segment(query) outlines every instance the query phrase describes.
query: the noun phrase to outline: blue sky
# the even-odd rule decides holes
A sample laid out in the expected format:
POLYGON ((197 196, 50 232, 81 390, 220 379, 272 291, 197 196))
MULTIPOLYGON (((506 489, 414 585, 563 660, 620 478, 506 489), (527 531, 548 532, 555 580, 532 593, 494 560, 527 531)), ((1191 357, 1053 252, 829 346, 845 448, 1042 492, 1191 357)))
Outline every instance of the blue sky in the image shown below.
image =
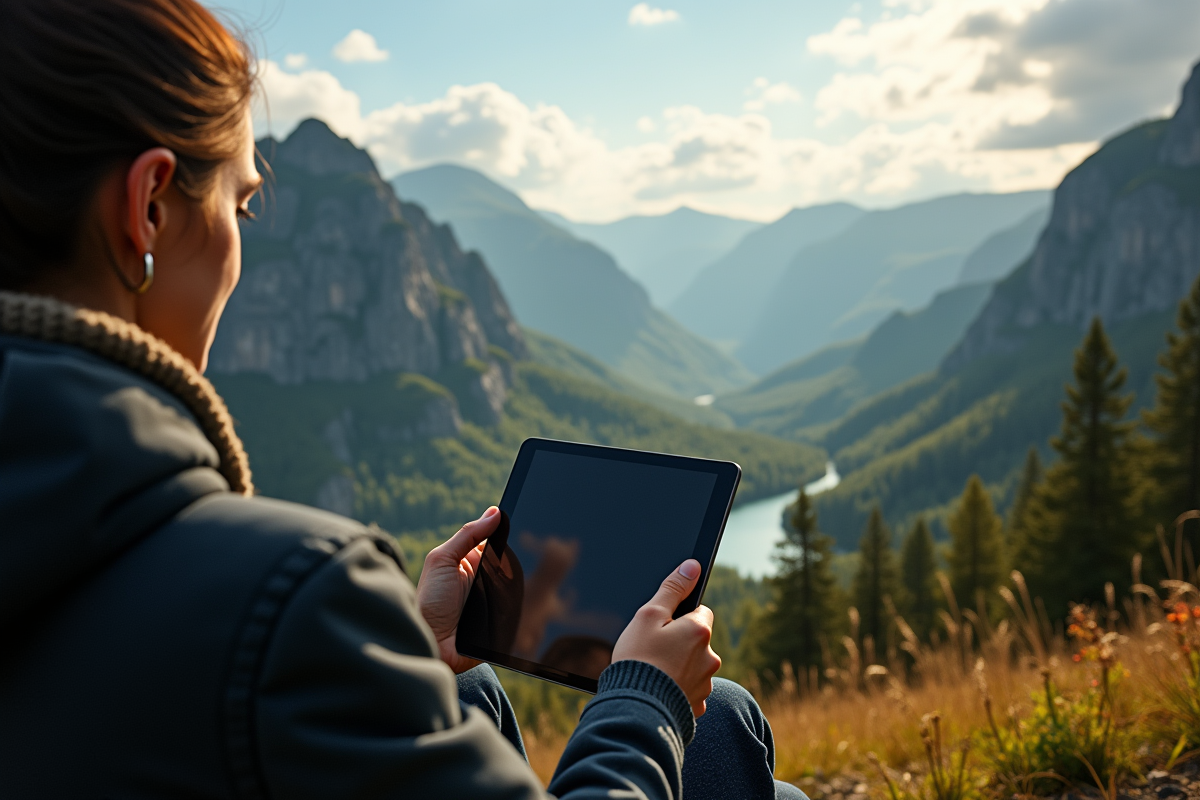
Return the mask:
POLYGON ((1005 191, 1052 186, 1103 138, 1136 121, 1170 112, 1190 64, 1200 57, 1200 4, 1192 0, 878 0, 874 2, 664 0, 660 3, 442 0, 437 3, 291 0, 226 0, 221 6, 254 28, 274 134, 283 136, 304 116, 315 115, 372 152, 386 175, 447 160, 476 167, 521 193, 529 203, 579 219, 603 221, 632 213, 662 213, 680 205, 768 220, 793 206, 844 199, 879 207, 953 191, 1005 191))

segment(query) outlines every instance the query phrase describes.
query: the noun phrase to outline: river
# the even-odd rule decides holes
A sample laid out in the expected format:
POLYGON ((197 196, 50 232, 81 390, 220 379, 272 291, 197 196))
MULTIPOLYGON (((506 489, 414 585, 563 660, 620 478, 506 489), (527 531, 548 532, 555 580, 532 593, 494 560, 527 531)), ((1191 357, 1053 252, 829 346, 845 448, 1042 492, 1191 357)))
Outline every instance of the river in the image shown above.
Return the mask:
MULTIPOLYGON (((757 577, 773 574, 776 567, 770 558, 776 542, 783 537, 782 515, 785 508, 796 500, 797 492, 792 491, 747 504, 737 508, 730 514, 718 552, 717 563, 737 568, 742 574, 757 577)), ((828 461, 825 475, 805 486, 809 495, 818 494, 838 486, 840 478, 834 462, 828 461)))

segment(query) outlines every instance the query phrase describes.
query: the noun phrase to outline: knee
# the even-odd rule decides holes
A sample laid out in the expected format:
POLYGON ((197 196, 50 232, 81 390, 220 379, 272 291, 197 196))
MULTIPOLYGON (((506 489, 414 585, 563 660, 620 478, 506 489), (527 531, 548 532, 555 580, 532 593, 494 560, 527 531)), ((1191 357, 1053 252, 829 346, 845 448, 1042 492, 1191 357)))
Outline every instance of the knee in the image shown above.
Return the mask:
POLYGON ((708 699, 708 709, 716 709, 720 714, 733 713, 741 717, 762 717, 761 710, 752 694, 738 683, 722 678, 713 678, 713 690, 708 699))
POLYGON ((722 678, 713 678, 713 690, 706 703, 706 711, 703 719, 712 715, 710 724, 719 722, 722 727, 742 727, 753 732, 761 742, 769 733, 769 727, 758 703, 748 690, 736 683, 722 678))
POLYGON ((486 705, 494 716, 498 715, 503 694, 503 690, 498 677, 492 667, 487 664, 482 664, 456 676, 460 699, 469 704, 482 708, 486 705))

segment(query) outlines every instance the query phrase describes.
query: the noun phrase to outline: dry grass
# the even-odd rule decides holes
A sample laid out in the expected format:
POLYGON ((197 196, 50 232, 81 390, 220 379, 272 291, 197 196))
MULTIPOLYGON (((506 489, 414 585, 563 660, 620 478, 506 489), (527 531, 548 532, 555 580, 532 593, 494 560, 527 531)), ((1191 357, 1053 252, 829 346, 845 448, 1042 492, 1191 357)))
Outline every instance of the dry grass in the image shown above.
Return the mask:
MULTIPOLYGON (((842 662, 827 668, 818 688, 815 671, 799 681, 786 672, 779 689, 761 701, 776 738, 776 777, 786 781, 845 772, 877 774, 869 761, 872 753, 897 773, 925 773, 926 753, 921 733, 923 715, 939 714, 944 740, 952 747, 990 729, 982 692, 986 691, 1002 727, 1011 717, 1029 714, 1033 694, 1043 690, 1046 672, 1059 691, 1077 697, 1096 681, 1096 665, 1074 661, 1071 645, 1061 636, 1051 635, 1048 623, 1037 614, 1018 577, 1018 593, 1010 593, 1010 616, 995 627, 969 611, 959 612, 953 605, 943 621, 947 639, 935 648, 919 644, 899 619, 899 643, 892 643, 883 658, 864 659, 855 640, 846 638, 842 662)), ((1117 658, 1124 671, 1117 711, 1123 725, 1139 731, 1139 760, 1148 768, 1166 762, 1176 742, 1162 726, 1165 686, 1181 686, 1188 667, 1164 618, 1161 601, 1150 600, 1145 586, 1118 610, 1110 593, 1108 609, 1099 608, 1099 617, 1110 627, 1121 630, 1117 658)), ((531 764, 544 782, 548 782, 570 734, 547 723, 525 734, 531 764)), ((886 792, 880 784, 872 792, 883 798, 886 792)))

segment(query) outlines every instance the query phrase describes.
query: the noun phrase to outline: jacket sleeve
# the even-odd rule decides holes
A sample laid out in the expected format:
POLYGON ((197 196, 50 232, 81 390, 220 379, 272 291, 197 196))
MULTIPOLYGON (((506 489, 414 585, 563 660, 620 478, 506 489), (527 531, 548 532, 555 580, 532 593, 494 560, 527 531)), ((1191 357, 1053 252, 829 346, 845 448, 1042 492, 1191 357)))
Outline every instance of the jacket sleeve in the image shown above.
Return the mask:
MULTIPOLYGON (((256 671, 251 708, 255 769, 264 796, 315 800, 424 797, 440 799, 548 798, 535 774, 484 713, 459 703, 453 672, 436 656, 436 643, 420 615, 413 586, 385 544, 364 536, 338 549, 301 581, 279 612, 256 671)), ((561 762, 551 789, 565 800, 619 796, 672 800, 679 797, 683 743, 672 707, 687 700, 669 677, 646 664, 622 667, 618 663, 602 676, 602 692, 589 704, 561 762)), ((689 708, 686 717, 690 739, 692 721, 689 708)))

